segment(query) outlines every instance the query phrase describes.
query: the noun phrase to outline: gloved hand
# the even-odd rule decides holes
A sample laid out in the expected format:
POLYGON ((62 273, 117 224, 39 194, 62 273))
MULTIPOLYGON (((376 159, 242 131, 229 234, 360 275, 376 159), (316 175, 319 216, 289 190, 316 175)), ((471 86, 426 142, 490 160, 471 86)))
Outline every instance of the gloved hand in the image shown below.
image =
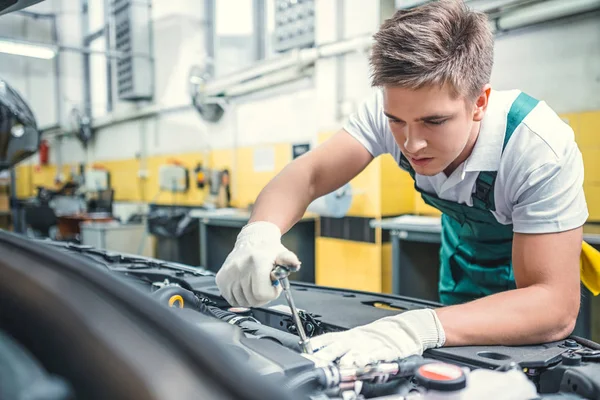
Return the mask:
POLYGON ((369 324, 353 328, 344 332, 329 333, 311 338, 312 345, 315 352, 313 356, 324 361, 333 362, 339 359, 339 365, 349 367, 353 366, 360 367, 379 361, 392 361, 412 355, 421 355, 426 349, 444 346, 445 340, 445 332, 434 310, 430 309, 424 309, 404 312, 398 315, 383 318, 369 324))
POLYGON ((293 265, 300 269, 300 262, 295 254, 281 244, 281 231, 274 223, 259 221, 245 226, 238 235, 234 248, 216 275, 216 283, 223 297, 233 306, 254 307, 263 305, 277 298, 282 290, 278 280, 272 283, 270 273, 276 263, 282 265, 293 265))

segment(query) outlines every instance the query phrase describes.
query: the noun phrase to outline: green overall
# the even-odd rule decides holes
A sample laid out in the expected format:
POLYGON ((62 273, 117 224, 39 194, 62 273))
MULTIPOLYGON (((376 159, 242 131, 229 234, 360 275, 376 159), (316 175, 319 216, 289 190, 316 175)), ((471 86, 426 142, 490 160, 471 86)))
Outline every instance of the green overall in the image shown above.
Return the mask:
MULTIPOLYGON (((478 298, 503 291, 516 288, 511 260, 512 252, 513 226, 500 224, 491 212, 495 210, 494 197, 494 187, 497 171, 480 171, 472 198, 473 206, 441 199, 434 194, 428 193, 418 188, 415 180, 415 189, 420 192, 425 203, 441 211, 442 232, 441 237, 439 294, 441 303, 447 305, 463 303, 478 298)), ((502 152, 504 150, 512 134, 528 113, 537 105, 538 101, 522 92, 513 103, 507 117, 507 121, 502 152)), ((409 172, 414 179, 416 174, 406 158, 401 156, 400 166, 409 172)))

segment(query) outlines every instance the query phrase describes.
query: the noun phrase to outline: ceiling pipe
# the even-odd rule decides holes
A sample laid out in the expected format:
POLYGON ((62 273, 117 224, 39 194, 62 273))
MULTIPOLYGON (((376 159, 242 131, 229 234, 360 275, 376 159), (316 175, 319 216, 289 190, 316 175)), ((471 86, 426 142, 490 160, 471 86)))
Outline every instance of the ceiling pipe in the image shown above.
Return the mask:
MULTIPOLYGON (((319 59, 333 57, 353 52, 362 51, 367 51, 371 44, 371 35, 363 35, 365 36, 356 37, 305 49, 295 50, 276 59, 263 61, 241 72, 215 79, 206 83, 202 91, 206 97, 216 96, 225 94, 233 86, 245 84, 250 81, 256 79, 291 68, 295 69, 296 79, 299 79, 305 76, 304 69, 313 64, 319 59)), ((286 82, 291 79, 285 79, 286 82)), ((269 80, 263 80, 265 83, 269 80)))
POLYGON ((535 24, 567 17, 594 11, 600 8, 600 0, 551 0, 538 3, 509 12, 503 15, 496 20, 496 25, 497 29, 502 31, 515 29, 535 24))
POLYGON ((234 86, 224 92, 226 97, 236 97, 255 92, 262 89, 279 85, 295 81, 312 75, 314 69, 310 67, 300 71, 294 69, 290 69, 263 76, 254 80, 234 86))
POLYGON ((500 12, 505 9, 513 7, 517 7, 537 0, 468 0, 465 2, 468 7, 481 12, 490 13, 500 12))

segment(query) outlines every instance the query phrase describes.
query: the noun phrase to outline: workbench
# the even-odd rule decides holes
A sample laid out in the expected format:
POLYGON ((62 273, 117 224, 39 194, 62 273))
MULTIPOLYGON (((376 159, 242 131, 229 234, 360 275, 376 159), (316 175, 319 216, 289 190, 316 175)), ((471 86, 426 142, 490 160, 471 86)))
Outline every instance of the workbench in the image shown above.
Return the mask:
POLYGON ((374 229, 378 227, 389 232, 392 248, 392 265, 391 274, 393 294, 399 294, 439 302, 438 288, 439 270, 439 256, 441 225, 439 217, 432 217, 407 215, 379 220, 373 220, 369 223, 374 229))
MULTIPOLYGON (((439 275, 439 252, 441 240, 441 217, 406 215, 396 217, 370 221, 371 227, 389 231, 390 238, 392 245, 392 293, 407 296, 428 300, 439 301, 439 297, 437 291, 439 275)), ((600 336, 600 329, 592 327, 600 324, 600 318, 595 322, 592 311, 592 302, 593 296, 582 284, 582 301, 575 334, 586 337, 590 339, 594 330, 594 336, 600 336)), ((600 249, 600 234, 586 233, 584 227, 584 240, 595 248, 600 249)))
MULTIPOLYGON (((195 209, 190 212, 190 217, 199 219, 199 238, 200 264, 207 269, 217 272, 224 262, 227 256, 233 249, 237 236, 241 230, 248 222, 251 215, 250 211, 243 209, 225 208, 212 210, 202 209, 195 209)), ((310 283, 315 283, 315 229, 316 217, 308 214, 282 236, 282 244, 297 255, 302 263, 302 268, 296 273, 290 275, 290 279, 310 283)))

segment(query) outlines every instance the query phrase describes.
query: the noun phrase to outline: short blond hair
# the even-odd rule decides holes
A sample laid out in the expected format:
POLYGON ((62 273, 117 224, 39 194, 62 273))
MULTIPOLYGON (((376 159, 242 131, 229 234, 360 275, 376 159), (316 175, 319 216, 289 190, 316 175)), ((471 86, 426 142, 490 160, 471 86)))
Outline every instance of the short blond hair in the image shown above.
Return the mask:
POLYGON ((411 9, 399 10, 389 19, 384 22, 374 37, 374 43, 370 57, 372 86, 393 86, 417 89, 432 85, 449 85, 455 95, 460 95, 472 99, 476 98, 486 83, 490 80, 493 63, 493 37, 486 14, 468 9, 462 0, 439 0, 411 9))

